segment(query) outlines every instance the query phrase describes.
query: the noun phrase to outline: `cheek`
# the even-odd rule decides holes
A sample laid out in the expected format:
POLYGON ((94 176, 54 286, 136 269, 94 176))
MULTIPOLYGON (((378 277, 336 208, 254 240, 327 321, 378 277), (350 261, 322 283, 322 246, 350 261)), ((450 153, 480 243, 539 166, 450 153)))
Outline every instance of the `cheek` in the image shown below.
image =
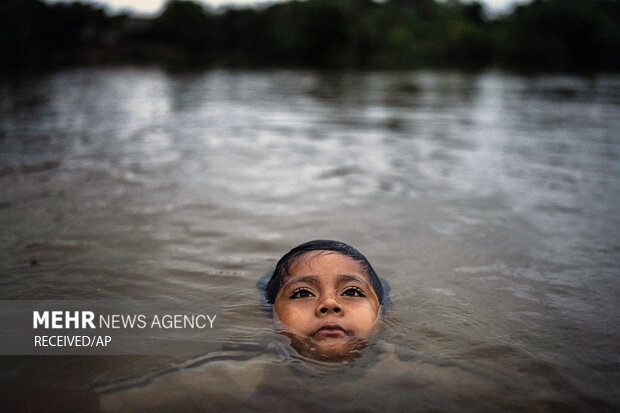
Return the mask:
POLYGON ((288 327, 295 330, 302 330, 307 326, 309 317, 308 310, 302 305, 297 304, 297 305, 291 303, 281 304, 276 303, 274 306, 274 314, 276 319, 288 327))
POLYGON ((373 305, 369 305, 362 308, 359 308, 352 312, 352 319, 360 333, 370 332, 375 326, 379 316, 379 308, 373 305))
POLYGON ((273 307, 274 312, 274 316, 277 321, 280 321, 286 323, 287 319, 289 318, 289 314, 290 312, 287 306, 279 304, 276 302, 273 307))

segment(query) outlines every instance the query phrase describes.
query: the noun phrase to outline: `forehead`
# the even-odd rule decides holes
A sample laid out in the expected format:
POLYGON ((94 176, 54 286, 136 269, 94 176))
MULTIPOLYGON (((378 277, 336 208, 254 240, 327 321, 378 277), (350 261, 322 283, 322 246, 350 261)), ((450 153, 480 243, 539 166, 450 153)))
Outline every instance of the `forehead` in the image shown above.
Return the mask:
POLYGON ((311 275, 327 276, 332 275, 361 275, 367 278, 366 272, 360 263, 346 256, 336 252, 328 251, 312 251, 298 258, 289 268, 288 273, 288 277, 311 275))

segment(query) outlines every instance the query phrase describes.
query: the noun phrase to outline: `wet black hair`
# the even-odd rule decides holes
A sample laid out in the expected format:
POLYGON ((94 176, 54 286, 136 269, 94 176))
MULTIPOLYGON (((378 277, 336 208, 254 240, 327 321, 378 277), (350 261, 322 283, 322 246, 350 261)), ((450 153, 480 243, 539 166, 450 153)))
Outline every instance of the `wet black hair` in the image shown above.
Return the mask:
POLYGON ((378 298, 379 304, 384 304, 384 296, 387 291, 387 285, 384 289, 384 284, 378 276, 365 256, 356 249, 349 245, 342 242, 330 240, 314 240, 302 244, 292 249, 279 260, 268 282, 264 288, 265 294, 265 299, 268 304, 273 304, 285 277, 289 275, 289 271, 291 267, 296 261, 309 252, 318 251, 329 251, 341 254, 359 263, 365 271, 378 298))

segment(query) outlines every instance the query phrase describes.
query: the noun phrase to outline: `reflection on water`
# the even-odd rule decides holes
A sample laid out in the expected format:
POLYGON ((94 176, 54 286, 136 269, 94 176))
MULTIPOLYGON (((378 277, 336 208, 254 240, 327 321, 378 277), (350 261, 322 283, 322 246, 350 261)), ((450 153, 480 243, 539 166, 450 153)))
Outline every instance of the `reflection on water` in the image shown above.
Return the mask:
POLYGON ((207 354, 201 362, 163 358, 4 358, 1 384, 13 391, 22 385, 42 394, 30 404, 36 408, 68 400, 86 409, 125 395, 154 401, 154 408, 187 406, 181 402, 163 400, 161 389, 173 383, 180 399, 201 391, 225 405, 236 398, 237 408, 257 408, 298 386, 307 388, 306 396, 291 396, 285 407, 325 408, 328 401, 342 409, 420 406, 420 410, 541 409, 617 408, 620 313, 617 306, 620 247, 619 179, 620 77, 581 78, 556 76, 520 77, 496 73, 466 74, 448 72, 368 73, 216 71, 172 74, 153 69, 82 69, 0 86, 0 295, 5 299, 152 297, 186 301, 197 297, 223 304, 227 341, 221 354, 207 354), (370 367, 323 375, 323 385, 295 366, 306 362, 268 350, 274 341, 269 320, 261 313, 255 282, 292 246, 313 238, 338 238, 359 248, 391 283, 394 306, 376 346, 369 349, 370 367), (348 383, 347 399, 325 386, 342 380, 348 383), (255 372, 256 382, 241 381, 235 371, 255 372), (208 381, 219 374, 230 380, 208 381), (48 367, 34 375, 35 365, 48 367))

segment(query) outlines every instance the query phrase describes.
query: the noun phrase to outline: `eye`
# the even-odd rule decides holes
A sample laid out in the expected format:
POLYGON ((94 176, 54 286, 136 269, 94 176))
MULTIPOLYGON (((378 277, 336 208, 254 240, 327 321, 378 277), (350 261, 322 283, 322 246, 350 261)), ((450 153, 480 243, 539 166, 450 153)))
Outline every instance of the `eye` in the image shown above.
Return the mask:
POLYGON ((295 290, 290 297, 291 299, 304 298, 310 297, 314 296, 311 291, 305 288, 300 288, 296 290, 295 290))
POLYGON ((365 296, 362 290, 356 287, 350 287, 344 291, 342 295, 344 296, 353 297, 365 297, 365 296))

